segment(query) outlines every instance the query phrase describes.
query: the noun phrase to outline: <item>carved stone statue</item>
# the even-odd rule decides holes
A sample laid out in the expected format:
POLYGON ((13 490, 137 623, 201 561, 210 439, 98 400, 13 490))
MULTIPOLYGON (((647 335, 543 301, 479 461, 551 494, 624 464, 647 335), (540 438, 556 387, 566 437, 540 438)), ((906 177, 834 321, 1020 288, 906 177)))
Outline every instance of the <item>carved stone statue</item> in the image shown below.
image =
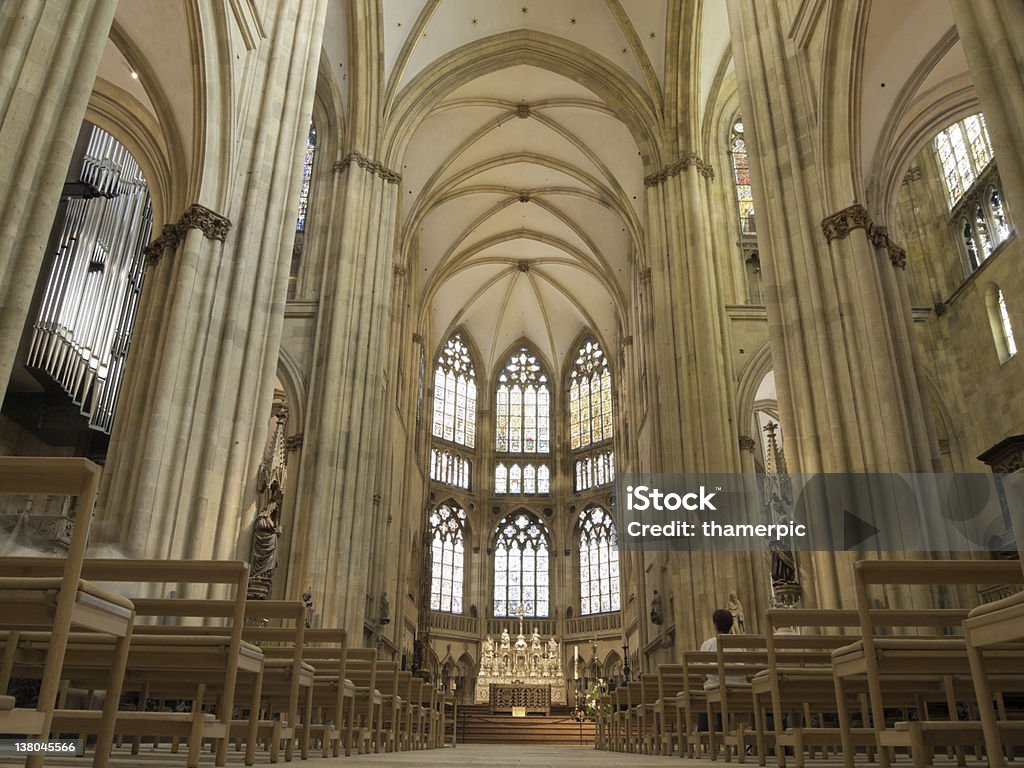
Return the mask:
POLYGON ((385 625, 390 623, 390 604, 387 592, 386 591, 381 594, 379 605, 379 615, 378 620, 380 625, 385 625))
POLYGON ((736 592, 734 591, 729 593, 729 599, 727 605, 727 609, 733 617, 733 625, 731 631, 732 634, 744 634, 745 619, 743 606, 738 597, 736 592))
POLYGON ((310 584, 306 589, 302 596, 302 601, 305 607, 305 625, 308 629, 312 626, 313 612, 314 608, 312 591, 312 587, 310 584))
POLYGON ((279 525, 279 504, 273 500, 263 509, 254 522, 248 594, 249 599, 265 599, 269 597, 273 574, 278 562, 277 552, 279 539, 282 534, 282 530, 279 525))
POLYGON ((278 564, 278 543, 283 532, 281 526, 281 507, 287 475, 287 465, 285 443, 285 429, 289 410, 282 399, 275 399, 272 411, 274 423, 257 475, 258 506, 259 510, 253 525, 249 580, 247 595, 248 599, 266 599, 270 597, 274 573, 278 564))
POLYGON ((662 599, 657 590, 654 590, 653 598, 652 598, 650 610, 650 619, 651 623, 659 626, 663 624, 662 599))

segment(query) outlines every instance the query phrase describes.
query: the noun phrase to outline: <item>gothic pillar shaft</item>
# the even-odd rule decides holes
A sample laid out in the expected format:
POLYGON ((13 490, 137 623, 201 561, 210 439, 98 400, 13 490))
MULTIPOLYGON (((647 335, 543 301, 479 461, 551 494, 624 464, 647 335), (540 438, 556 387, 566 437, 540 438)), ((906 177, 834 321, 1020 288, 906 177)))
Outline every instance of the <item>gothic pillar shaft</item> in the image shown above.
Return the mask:
MULTIPOLYGON (((855 189, 840 190, 836 179, 855 178, 847 156, 815 141, 823 107, 807 99, 801 67, 808 51, 796 48, 779 5, 749 0, 727 0, 738 84, 750 155, 770 340, 789 469, 798 472, 932 472, 932 446, 917 377, 909 304, 901 272, 906 256, 871 219, 863 205, 855 203, 839 211, 823 210, 830 190, 833 199, 856 200, 855 189)), ((800 559, 807 604, 830 607, 844 604, 851 595, 851 558, 828 552, 800 559)))
POLYGON ((308 442, 304 457, 304 506, 310 517, 302 560, 316 593, 324 595, 324 625, 343 625, 356 632, 366 617, 366 594, 371 583, 372 553, 377 525, 373 515, 381 452, 385 385, 384 370, 388 363, 390 300, 394 278, 392 264, 398 177, 360 156, 350 155, 337 171, 344 174, 337 252, 331 262, 322 292, 311 392, 310 418, 305 430, 308 442))
MULTIPOLYGON (((225 169, 211 159, 196 184, 202 198, 221 201, 223 213, 195 203, 148 248, 151 264, 101 491, 99 515, 111 524, 108 534, 136 556, 165 558, 249 558, 250 530, 256 505, 255 472, 266 436, 266 418, 272 402, 298 196, 300 174, 320 52, 325 1, 319 0, 298 7, 281 7, 267 20, 267 36, 257 51, 252 80, 248 84, 220 83, 221 88, 252 87, 250 92, 235 95, 255 102, 248 122, 235 126, 239 167, 224 187, 225 169)), ((220 71, 212 60, 207 77, 218 77, 220 71)), ((208 139, 217 147, 220 139, 214 132, 208 139)), ((211 148, 210 158, 223 157, 211 148)))
POLYGON ((970 74, 985 116, 1009 210, 1019 230, 1024 219, 1024 63, 1024 6, 1017 0, 951 0, 952 11, 970 74))
POLYGON ((117 0, 95 0, 69 3, 64 0, 25 0, 0 4, 0 156, 5 160, 0 165, 0 274, 5 275, 0 288, 0 385, 6 388, 24 327, 54 215, 117 4, 117 0))

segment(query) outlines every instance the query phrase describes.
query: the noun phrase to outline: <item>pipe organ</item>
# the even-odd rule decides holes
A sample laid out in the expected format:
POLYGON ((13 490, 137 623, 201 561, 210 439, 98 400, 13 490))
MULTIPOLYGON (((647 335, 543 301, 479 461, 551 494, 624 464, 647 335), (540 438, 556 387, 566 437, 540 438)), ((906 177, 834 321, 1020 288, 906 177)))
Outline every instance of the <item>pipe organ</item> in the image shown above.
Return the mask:
POLYGON ((44 372, 61 386, 88 419, 90 427, 110 433, 147 265, 142 251, 150 237, 152 222, 151 202, 145 178, 133 157, 115 138, 96 126, 87 126, 90 131, 77 181, 66 185, 63 222, 58 217, 55 258, 33 330, 27 365, 44 372))

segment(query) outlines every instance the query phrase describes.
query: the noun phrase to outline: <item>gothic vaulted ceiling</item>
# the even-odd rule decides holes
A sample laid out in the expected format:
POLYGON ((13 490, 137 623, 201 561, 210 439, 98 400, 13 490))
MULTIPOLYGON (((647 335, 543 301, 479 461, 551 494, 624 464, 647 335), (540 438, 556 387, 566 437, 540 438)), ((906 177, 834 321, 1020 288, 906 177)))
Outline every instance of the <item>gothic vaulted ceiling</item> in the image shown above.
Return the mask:
MULTIPOLYGON (((401 155, 402 195, 399 240, 423 308, 422 322, 431 329, 428 349, 435 350, 456 327, 467 331, 480 355, 483 370, 493 371, 510 346, 525 336, 558 371, 574 339, 585 329, 594 330, 609 347, 615 344, 624 321, 633 265, 644 249, 644 160, 636 135, 635 122, 644 120, 654 134, 663 108, 671 8, 679 6, 668 0, 523 0, 481 3, 474 0, 383 0, 384 75, 388 96, 385 112, 422 88, 445 66, 466 64, 452 88, 441 89, 418 121, 401 155), (540 41, 576 64, 515 57, 498 68, 473 55, 474 46, 522 46, 524 40, 540 41), (584 70, 600 66, 647 114, 624 117, 624 105, 599 96, 600 86, 572 73, 580 65, 584 70)), ((725 45, 717 43, 719 60, 725 45)))

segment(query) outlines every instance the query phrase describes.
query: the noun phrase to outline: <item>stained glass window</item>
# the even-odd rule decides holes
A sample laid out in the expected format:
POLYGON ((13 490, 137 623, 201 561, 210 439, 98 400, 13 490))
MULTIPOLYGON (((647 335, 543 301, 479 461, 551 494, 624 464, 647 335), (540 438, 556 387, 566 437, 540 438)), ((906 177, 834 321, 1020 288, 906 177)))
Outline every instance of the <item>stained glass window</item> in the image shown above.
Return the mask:
POLYGON ((581 616, 620 610, 620 592, 619 561, 615 526, 610 514, 600 506, 594 506, 582 511, 579 520, 579 556, 580 570, 581 616))
POLYGON ((536 356, 524 346, 511 357, 499 376, 496 397, 496 451, 506 453, 540 453, 545 454, 550 452, 550 391, 548 385, 548 378, 536 356))
POLYGON ((464 552, 466 513, 454 503, 446 503, 438 506, 430 516, 429 523, 432 532, 431 559, 431 610, 455 613, 463 613, 464 552))
POLYGON ((988 203, 994 226, 994 234, 996 242, 1001 242, 1009 236, 1010 230, 1006 217, 1001 194, 998 188, 993 186, 988 191, 988 203))
POLYGON ((956 204, 993 158, 991 144, 987 131, 983 113, 978 113, 950 126, 935 137, 934 146, 940 164, 948 195, 950 208, 956 204))
POLYGON ((547 495, 550 491, 550 470, 547 464, 526 463, 522 464, 514 462, 507 466, 504 462, 499 462, 495 468, 495 494, 547 495))
POLYGON ((1013 357, 1017 352, 1014 334, 1003 292, 1001 289, 997 291, 997 298, 996 300, 1000 323, 1006 347, 1007 357, 1013 357))
POLYGON ((595 487, 612 483, 615 477, 614 456, 613 451, 607 451, 578 459, 574 463, 575 492, 579 492, 595 487))
POLYGON ((598 342, 589 337, 580 347, 570 375, 569 398, 570 426, 570 447, 575 450, 611 439, 613 432, 612 415, 611 376, 607 359, 598 342))
POLYGON ((456 333, 447 342, 438 357, 435 372, 434 391, 433 436, 471 448, 475 445, 476 407, 477 388, 475 371, 470 353, 460 334, 456 333))
POLYGON ((449 451, 436 448, 431 448, 430 476, 432 480, 468 490, 470 489, 472 464, 470 460, 449 451))
POLYGON ((317 134, 315 125, 311 123, 307 140, 307 144, 303 162, 298 213, 296 225, 296 232, 305 232, 313 165, 316 149, 317 134))
POLYGON ((549 612, 549 539, 547 530, 541 520, 526 512, 516 512, 503 519, 497 527, 494 549, 494 616, 505 617, 516 615, 518 606, 523 605, 525 617, 547 617, 549 612))
POLYGON ((741 235, 756 235, 755 219, 750 174, 748 153, 745 139, 743 122, 741 117, 737 117, 733 126, 730 148, 732 162, 734 183, 737 199, 741 235))

